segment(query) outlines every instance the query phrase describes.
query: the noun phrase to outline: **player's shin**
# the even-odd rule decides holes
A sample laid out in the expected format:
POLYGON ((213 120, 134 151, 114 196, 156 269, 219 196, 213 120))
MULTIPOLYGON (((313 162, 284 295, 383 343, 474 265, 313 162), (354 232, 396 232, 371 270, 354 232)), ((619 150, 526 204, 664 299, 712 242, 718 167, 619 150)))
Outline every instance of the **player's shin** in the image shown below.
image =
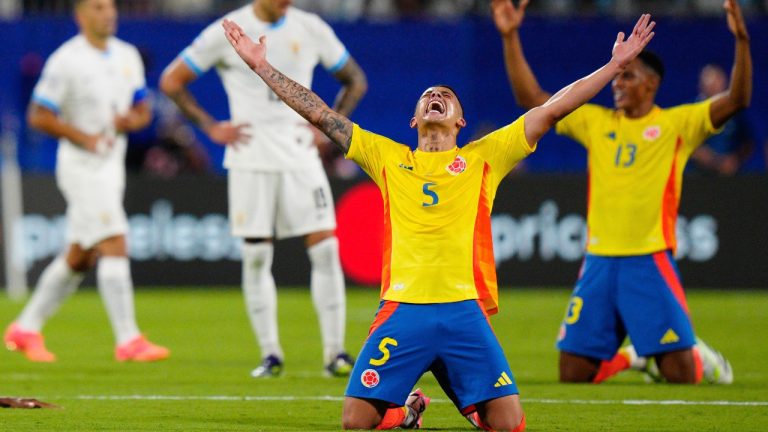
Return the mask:
POLYGON ((133 286, 131 278, 129 258, 121 256, 105 256, 100 258, 97 267, 97 285, 112 325, 117 345, 120 345, 132 340, 140 335, 136 322, 133 295, 133 286))
POLYGON ((314 306, 317 312, 320 325, 324 351, 324 363, 327 364, 333 360, 335 356, 344 351, 345 323, 346 307, 344 275, 342 271, 339 257, 338 240, 333 237, 321 241, 307 249, 312 268, 310 284, 314 306))
POLYGON ((284 356, 279 342, 277 316, 277 296, 275 283, 271 271, 274 249, 272 243, 263 242, 261 243, 244 243, 242 249, 242 285, 248 316, 259 343, 262 358, 273 355, 280 359, 284 356))
POLYGON ((38 282, 33 295, 21 314, 17 322, 21 328, 30 331, 40 332, 47 319, 55 313, 66 298, 74 292, 85 277, 84 273, 73 271, 67 264, 64 256, 58 256, 45 269, 38 282))

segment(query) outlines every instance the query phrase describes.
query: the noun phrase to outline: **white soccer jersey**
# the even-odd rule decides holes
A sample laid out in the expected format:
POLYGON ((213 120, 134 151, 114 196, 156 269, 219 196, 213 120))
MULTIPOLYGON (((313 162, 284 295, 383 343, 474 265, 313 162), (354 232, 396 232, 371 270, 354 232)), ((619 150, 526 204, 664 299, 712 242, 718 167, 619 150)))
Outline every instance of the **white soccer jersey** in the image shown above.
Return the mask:
MULTIPOLYGON (((181 57, 198 76, 215 66, 228 96, 231 121, 236 124, 245 123, 251 124, 248 132, 252 137, 247 145, 226 149, 224 167, 265 171, 298 170, 321 163, 307 122, 281 101, 251 69, 242 61, 226 39, 220 19, 208 26, 192 44, 181 53, 181 57)), ((255 40, 264 34, 267 38, 267 60, 285 75, 310 89, 315 66, 320 62, 331 74, 343 67, 349 57, 348 52, 330 27, 316 15, 290 7, 283 18, 275 23, 261 22, 255 14, 251 3, 224 16, 241 26, 246 34, 255 40)))
POLYGON ((64 121, 89 134, 108 133, 115 137, 114 146, 104 154, 89 152, 63 138, 59 140, 56 170, 59 183, 73 177, 79 178, 88 177, 123 187, 125 180, 124 162, 127 143, 125 133, 115 136, 114 119, 116 114, 125 115, 134 104, 147 96, 143 65, 139 54, 135 47, 116 38, 109 39, 106 52, 95 48, 81 35, 77 35, 66 42, 55 51, 46 62, 42 75, 33 92, 33 101, 58 113, 64 121))

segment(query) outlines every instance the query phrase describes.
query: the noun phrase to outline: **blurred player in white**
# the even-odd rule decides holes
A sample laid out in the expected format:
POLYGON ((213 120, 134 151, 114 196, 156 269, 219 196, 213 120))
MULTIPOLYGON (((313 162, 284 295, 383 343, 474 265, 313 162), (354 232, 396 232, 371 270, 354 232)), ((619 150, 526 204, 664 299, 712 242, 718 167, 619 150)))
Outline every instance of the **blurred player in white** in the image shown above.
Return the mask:
POLYGON ((128 225, 123 203, 125 180, 124 160, 127 145, 126 133, 144 128, 151 121, 151 111, 147 101, 143 64, 135 47, 114 37, 118 12, 113 0, 75 0, 74 11, 79 33, 56 50, 47 61, 40 80, 34 90, 28 114, 29 126, 59 139, 56 170, 57 183, 67 203, 67 252, 56 258, 43 272, 32 297, 16 321, 5 330, 4 341, 9 349, 22 352, 30 361, 55 362, 56 356, 47 350, 40 332, 46 320, 52 316, 67 297, 76 290, 88 270, 97 265, 97 284, 110 319, 116 341, 115 356, 118 361, 155 361, 167 358, 170 350, 150 343, 140 332, 135 319, 132 284, 126 241, 128 225))
MULTIPOLYGON (((310 288, 320 324, 325 372, 330 375, 345 376, 351 371, 353 360, 344 349, 345 317, 345 286, 339 259, 334 209, 330 187, 318 154, 317 145, 327 140, 287 106, 257 77, 229 46, 218 20, 210 25, 164 71, 160 87, 213 142, 226 146, 224 165, 228 170, 229 217, 233 235, 244 239, 242 251, 242 283, 248 315, 260 346, 263 363, 250 374, 255 378, 275 376, 282 372, 284 355, 278 336, 276 287, 271 271, 273 256, 273 238, 303 236, 311 264, 310 288), (212 67, 216 68, 228 97, 231 121, 217 121, 198 104, 188 89, 188 85, 212 67)), ((348 116, 368 88, 364 73, 329 26, 316 15, 294 8, 291 0, 256 0, 224 16, 243 25, 245 32, 255 38, 263 34, 269 35, 271 43, 279 48, 271 51, 270 60, 295 80, 310 88, 314 69, 319 63, 342 84, 333 108, 348 116)))

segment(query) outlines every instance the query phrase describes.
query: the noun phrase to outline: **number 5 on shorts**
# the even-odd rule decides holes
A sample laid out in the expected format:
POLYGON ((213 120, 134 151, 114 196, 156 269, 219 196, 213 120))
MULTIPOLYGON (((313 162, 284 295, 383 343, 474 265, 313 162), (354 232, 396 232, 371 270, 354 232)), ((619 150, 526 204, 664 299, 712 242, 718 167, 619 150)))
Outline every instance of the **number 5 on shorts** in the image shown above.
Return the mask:
POLYGON ((371 358, 368 363, 375 366, 381 366, 385 364, 389 360, 390 356, 390 352, 388 348, 388 344, 397 347, 398 343, 394 338, 385 337, 381 341, 378 347, 382 354, 382 357, 378 359, 371 358))

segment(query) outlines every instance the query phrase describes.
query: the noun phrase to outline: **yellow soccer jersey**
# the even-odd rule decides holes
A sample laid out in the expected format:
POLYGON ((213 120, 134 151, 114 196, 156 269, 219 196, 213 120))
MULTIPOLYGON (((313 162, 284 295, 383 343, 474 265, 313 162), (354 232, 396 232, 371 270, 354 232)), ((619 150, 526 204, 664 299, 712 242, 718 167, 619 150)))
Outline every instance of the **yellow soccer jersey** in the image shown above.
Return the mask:
POLYGON ((524 133, 524 120, 521 116, 517 121, 461 148, 440 152, 413 151, 408 147, 354 125, 351 144, 347 157, 358 163, 380 187, 384 203, 384 244, 381 299, 407 303, 444 303, 480 298, 489 314, 498 312, 498 297, 490 218, 492 206, 498 185, 517 163, 533 151, 536 147, 527 143, 524 133))
POLYGON ((590 104, 580 107, 557 124, 556 133, 571 137, 585 146, 588 152, 588 236, 587 251, 597 255, 620 256, 645 254, 676 247, 675 227, 681 190, 683 169, 693 150, 715 131, 709 113, 710 101, 663 109, 656 106, 645 116, 637 119, 627 118, 619 111, 590 104))

